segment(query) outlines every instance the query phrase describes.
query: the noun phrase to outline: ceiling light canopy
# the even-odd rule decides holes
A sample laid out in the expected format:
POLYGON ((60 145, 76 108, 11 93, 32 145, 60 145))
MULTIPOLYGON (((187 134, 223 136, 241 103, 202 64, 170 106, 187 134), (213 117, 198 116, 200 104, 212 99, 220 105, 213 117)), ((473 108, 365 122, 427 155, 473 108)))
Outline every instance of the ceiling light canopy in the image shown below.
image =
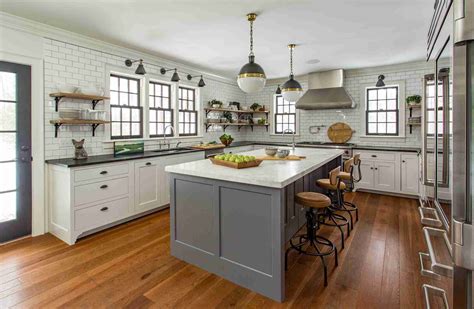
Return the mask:
POLYGON ((288 47, 290 51, 290 76, 289 80, 284 83, 281 87, 281 92, 283 97, 286 101, 293 102, 297 101, 301 96, 303 92, 303 90, 299 82, 294 79, 293 68, 293 51, 296 46, 295 44, 289 44, 288 47))
POLYGON ((264 88, 266 81, 266 76, 264 71, 260 65, 255 62, 255 56, 253 52, 253 23, 256 19, 257 15, 258 14, 252 13, 247 14, 247 18, 250 24, 250 45, 249 62, 242 67, 239 73, 237 80, 239 86, 241 90, 247 93, 254 93, 260 91, 264 88))

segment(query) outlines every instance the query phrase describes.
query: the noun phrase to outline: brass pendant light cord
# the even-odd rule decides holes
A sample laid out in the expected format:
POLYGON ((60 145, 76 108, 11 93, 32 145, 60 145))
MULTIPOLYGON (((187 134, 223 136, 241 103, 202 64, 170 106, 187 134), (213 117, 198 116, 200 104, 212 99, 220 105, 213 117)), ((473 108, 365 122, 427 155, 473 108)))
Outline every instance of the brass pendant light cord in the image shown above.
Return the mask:
POLYGON ((295 75, 293 73, 293 51, 296 45, 294 44, 290 44, 288 45, 290 52, 290 76, 291 76, 295 75))
POLYGON ((254 20, 250 19, 250 54, 248 55, 253 56, 254 56, 253 49, 253 21, 254 20))

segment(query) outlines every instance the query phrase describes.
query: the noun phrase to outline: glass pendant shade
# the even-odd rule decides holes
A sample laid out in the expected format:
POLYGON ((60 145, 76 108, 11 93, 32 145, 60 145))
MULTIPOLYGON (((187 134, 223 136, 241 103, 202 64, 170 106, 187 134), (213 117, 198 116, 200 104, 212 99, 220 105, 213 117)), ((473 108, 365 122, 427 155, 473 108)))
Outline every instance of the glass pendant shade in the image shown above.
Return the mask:
POLYGON ((295 80, 293 75, 290 75, 290 79, 284 83, 281 87, 281 93, 284 99, 289 102, 295 102, 300 98, 303 93, 303 90, 299 82, 295 80))

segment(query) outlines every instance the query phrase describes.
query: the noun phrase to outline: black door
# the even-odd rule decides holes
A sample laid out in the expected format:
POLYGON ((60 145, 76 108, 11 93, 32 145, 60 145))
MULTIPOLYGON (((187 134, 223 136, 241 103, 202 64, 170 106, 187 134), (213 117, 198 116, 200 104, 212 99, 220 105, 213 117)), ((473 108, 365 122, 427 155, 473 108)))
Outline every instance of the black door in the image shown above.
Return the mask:
POLYGON ((31 202, 31 112, 31 67, 29 66, 0 61, 0 243, 8 241, 31 234, 32 217, 31 202))

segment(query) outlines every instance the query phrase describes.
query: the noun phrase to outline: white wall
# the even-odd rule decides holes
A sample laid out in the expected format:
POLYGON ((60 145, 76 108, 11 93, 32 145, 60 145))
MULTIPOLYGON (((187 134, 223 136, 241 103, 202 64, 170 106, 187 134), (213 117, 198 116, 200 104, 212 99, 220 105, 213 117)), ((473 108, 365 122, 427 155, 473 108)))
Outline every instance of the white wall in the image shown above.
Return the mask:
MULTIPOLYGON (((400 138, 384 137, 362 137, 365 129, 363 125, 364 105, 363 89, 368 85, 375 85, 379 74, 385 74, 385 83, 389 85, 391 81, 404 81, 405 85, 405 96, 417 94, 422 95, 422 80, 424 75, 434 72, 424 61, 413 63, 403 63, 403 64, 345 71, 344 86, 357 104, 357 108, 353 109, 331 110, 323 110, 299 111, 300 115, 300 125, 299 136, 296 138, 301 141, 330 141, 327 137, 327 129, 333 122, 347 122, 355 131, 350 142, 359 144, 386 145, 408 146, 421 147, 421 131, 420 127, 413 127, 413 133, 410 135, 408 125, 405 129, 405 137, 400 138), (318 126, 325 125, 318 134, 312 134, 308 131, 310 126, 318 126)), ((271 106, 273 98, 277 85, 283 83, 284 79, 277 81, 270 81, 262 92, 254 95, 247 95, 246 100, 247 105, 256 102, 269 106, 271 106)), ((269 140, 290 140, 290 137, 275 136, 261 128, 258 128, 253 135, 247 135, 247 139, 260 141, 269 140)), ((296 79, 302 84, 304 90, 307 90, 307 76, 301 76, 296 79)), ((405 108, 405 98, 401 98, 401 107, 405 108)), ((413 116, 420 116, 420 111, 414 111, 413 116)), ((410 116, 407 108, 406 113, 406 119, 410 116)))

